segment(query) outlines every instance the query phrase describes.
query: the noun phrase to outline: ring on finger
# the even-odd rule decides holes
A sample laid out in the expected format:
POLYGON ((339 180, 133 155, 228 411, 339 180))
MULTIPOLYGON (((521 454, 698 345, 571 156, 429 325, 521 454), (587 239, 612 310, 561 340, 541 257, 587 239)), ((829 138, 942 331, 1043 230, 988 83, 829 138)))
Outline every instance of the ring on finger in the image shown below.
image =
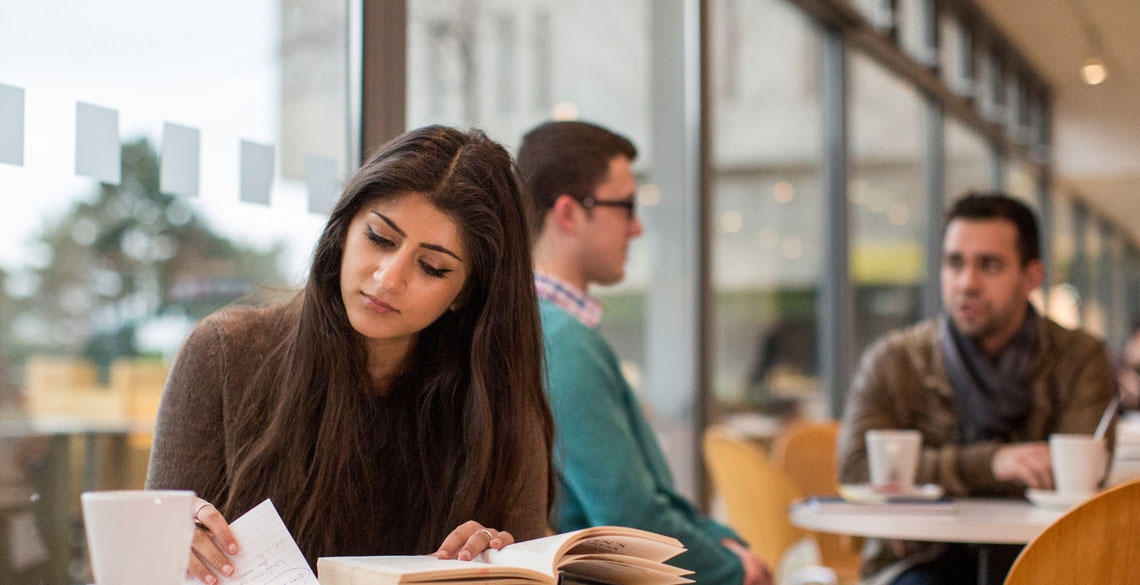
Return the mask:
POLYGON ((481 533, 485 534, 488 538, 490 540, 496 539, 496 535, 493 533, 488 529, 484 528, 476 531, 475 534, 481 533))
POLYGON ((198 515, 202 509, 208 506, 212 506, 212 503, 206 502, 197 507, 193 515, 193 520, 199 520, 198 515))

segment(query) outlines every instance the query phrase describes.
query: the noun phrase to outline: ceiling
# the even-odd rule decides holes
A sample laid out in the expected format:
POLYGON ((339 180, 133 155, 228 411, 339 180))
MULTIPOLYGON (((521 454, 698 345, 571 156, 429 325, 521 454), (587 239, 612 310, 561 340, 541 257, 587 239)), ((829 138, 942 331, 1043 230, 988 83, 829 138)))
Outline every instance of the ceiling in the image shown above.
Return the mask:
POLYGON ((1097 213, 1128 229, 1135 241, 1140 243, 1140 3, 1136 0, 975 0, 1031 63, 1052 85, 1055 92, 1054 123, 1054 157, 1058 182, 1064 190, 1079 194, 1097 213), (1109 74, 1105 82, 1097 86, 1085 85, 1080 76, 1080 68, 1085 59, 1093 56, 1094 50, 1086 30, 1085 21, 1100 35, 1102 50, 1098 56, 1104 60, 1109 74))

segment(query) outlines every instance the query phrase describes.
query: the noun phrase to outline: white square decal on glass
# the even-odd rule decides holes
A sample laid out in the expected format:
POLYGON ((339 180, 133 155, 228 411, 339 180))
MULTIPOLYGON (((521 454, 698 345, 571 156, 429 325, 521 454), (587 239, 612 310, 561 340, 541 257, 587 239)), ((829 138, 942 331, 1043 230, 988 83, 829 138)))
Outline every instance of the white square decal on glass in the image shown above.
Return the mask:
POLYGON ((25 99, 25 92, 23 88, 0 84, 0 163, 23 166, 24 162, 25 99))
POLYGON ((240 155, 241 159, 240 164, 241 173, 240 178, 240 200, 246 202, 266 205, 270 204, 270 196, 274 172, 274 147, 245 140, 241 140, 240 155))
POLYGON ((121 180, 121 145, 119 135, 117 110, 80 102, 76 104, 76 143, 75 171, 77 175, 92 177, 104 183, 118 185, 121 180))
POLYGON ((305 155, 305 174, 308 193, 308 209, 310 213, 329 214, 335 204, 337 192, 335 161, 330 158, 316 155, 305 155))
POLYGON ((164 125, 160 164, 160 191, 164 193, 191 196, 199 194, 200 131, 196 129, 167 122, 164 125))

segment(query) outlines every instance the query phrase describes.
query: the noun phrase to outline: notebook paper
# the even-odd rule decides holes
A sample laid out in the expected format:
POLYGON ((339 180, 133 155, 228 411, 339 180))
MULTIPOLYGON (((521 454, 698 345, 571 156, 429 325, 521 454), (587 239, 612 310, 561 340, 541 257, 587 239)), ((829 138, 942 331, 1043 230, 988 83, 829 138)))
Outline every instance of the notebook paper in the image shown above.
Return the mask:
MULTIPOLYGON (((229 557, 236 571, 229 577, 219 575, 219 585, 318 585, 318 581, 272 503, 268 498, 229 525, 240 547, 240 552, 229 557)), ((200 585, 196 579, 188 578, 186 583, 200 585)))

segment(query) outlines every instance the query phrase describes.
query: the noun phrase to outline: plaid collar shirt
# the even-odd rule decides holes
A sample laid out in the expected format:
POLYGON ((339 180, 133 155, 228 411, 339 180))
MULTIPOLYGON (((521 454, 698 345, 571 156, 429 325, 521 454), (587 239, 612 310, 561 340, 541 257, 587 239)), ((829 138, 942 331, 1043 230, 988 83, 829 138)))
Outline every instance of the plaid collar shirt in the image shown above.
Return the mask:
POLYGON ((573 316, 589 328, 596 328, 601 319, 604 310, 601 302, 570 284, 549 275, 535 272, 535 283, 537 295, 540 299, 549 301, 573 316))

